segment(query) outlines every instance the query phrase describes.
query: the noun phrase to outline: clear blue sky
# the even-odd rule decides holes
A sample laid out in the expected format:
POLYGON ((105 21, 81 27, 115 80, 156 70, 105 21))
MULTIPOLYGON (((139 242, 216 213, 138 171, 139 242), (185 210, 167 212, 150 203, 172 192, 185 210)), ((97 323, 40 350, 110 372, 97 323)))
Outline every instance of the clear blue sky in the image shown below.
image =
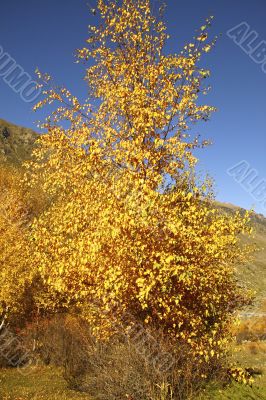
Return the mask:
MULTIPOLYGON (((257 64, 226 35, 227 30, 244 21, 259 35, 258 41, 266 40, 266 0, 248 0, 166 0, 167 6, 166 19, 171 37, 168 48, 175 53, 194 35, 195 28, 201 26, 206 16, 214 15, 213 34, 222 34, 213 52, 206 55, 204 64, 212 70, 210 82, 212 89, 207 101, 219 109, 210 122, 196 127, 194 132, 200 132, 203 137, 211 138, 215 144, 200 152, 200 169, 207 171, 213 176, 216 182, 217 198, 247 208, 254 206, 257 211, 266 214, 265 208, 227 174, 227 169, 242 160, 246 160, 250 166, 258 171, 258 179, 266 179, 266 73, 262 72, 261 65, 257 64)), ((82 79, 84 72, 82 66, 75 64, 73 55, 76 48, 83 47, 87 34, 87 25, 95 23, 95 16, 88 12, 87 3, 94 7, 97 0, 10 0, 1 3, 0 46, 14 58, 30 75, 34 76, 34 70, 38 66, 41 71, 50 73, 58 83, 66 85, 75 93, 83 99, 86 95, 86 88, 82 79)), ((0 118, 25 126, 36 128, 35 122, 42 116, 31 111, 31 104, 24 103, 18 94, 14 93, 0 77, 0 93, 1 105, 0 118)))

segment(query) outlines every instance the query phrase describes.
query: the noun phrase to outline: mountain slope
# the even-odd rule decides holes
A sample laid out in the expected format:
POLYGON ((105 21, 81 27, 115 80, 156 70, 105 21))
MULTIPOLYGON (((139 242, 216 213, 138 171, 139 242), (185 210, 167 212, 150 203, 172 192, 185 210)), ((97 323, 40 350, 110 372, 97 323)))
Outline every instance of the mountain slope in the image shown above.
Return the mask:
POLYGON ((35 141, 38 135, 38 134, 31 129, 26 128, 15 125, 4 120, 0 118, 0 163, 6 162, 18 165, 24 160, 29 158, 35 141))
MULTIPOLYGON (((251 223, 254 230, 253 237, 243 237, 243 242, 247 244, 256 244, 257 250, 254 255, 252 261, 246 265, 240 266, 238 272, 240 281, 249 288, 256 292, 256 303, 260 303, 264 299, 266 299, 266 218, 262 214, 258 214, 254 213, 251 217, 251 223)), ((231 214, 238 210, 242 211, 246 211, 228 203, 215 202, 220 210, 228 214, 231 214)))

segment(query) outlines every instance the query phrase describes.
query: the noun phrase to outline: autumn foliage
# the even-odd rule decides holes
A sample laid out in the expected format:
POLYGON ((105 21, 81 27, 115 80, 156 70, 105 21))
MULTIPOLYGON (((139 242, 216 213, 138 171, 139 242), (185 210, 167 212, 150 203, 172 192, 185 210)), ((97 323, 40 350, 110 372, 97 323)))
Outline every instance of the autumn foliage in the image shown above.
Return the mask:
POLYGON ((98 336, 107 338, 114 333, 110 322, 113 317, 122 321, 126 311, 132 318, 128 325, 140 320, 146 327, 158 328, 175 341, 187 343, 195 357, 206 362, 212 358, 218 359, 224 353, 234 312, 246 302, 246 298, 235 277, 234 269, 237 264, 244 261, 248 252, 240 243, 239 233, 249 232, 248 214, 229 216, 222 214, 212 206, 213 198, 209 179, 199 181, 195 172, 196 158, 193 151, 209 144, 190 134, 191 127, 198 121, 207 121, 215 108, 202 102, 207 91, 205 80, 210 73, 199 65, 202 55, 210 51, 215 42, 208 39, 211 17, 199 30, 192 42, 187 44, 179 54, 166 55, 165 46, 168 37, 160 10, 158 17, 152 16, 149 0, 128 0, 120 2, 98 0, 99 24, 90 28, 87 46, 77 52, 77 60, 88 64, 85 79, 88 86, 89 99, 83 104, 65 88, 54 88, 50 76, 37 74, 52 86, 48 91, 44 85, 44 99, 36 105, 36 109, 46 104, 59 103, 44 124, 48 133, 40 137, 31 162, 27 163, 26 186, 33 189, 38 184, 50 200, 49 204, 28 227, 28 245, 31 250, 26 264, 33 275, 39 274, 53 295, 54 309, 73 306, 89 322, 98 336))
POLYGON ((21 174, 14 169, 6 166, 1 166, 0 171, 0 191, 1 195, 0 218, 0 267, 1 271, 0 278, 0 311, 3 315, 7 306, 12 307, 14 312, 17 306, 17 293, 24 287, 25 281, 25 274, 28 274, 27 269, 27 257, 20 257, 27 247, 27 242, 25 228, 29 209, 26 208, 23 192, 20 188, 20 184, 21 174))

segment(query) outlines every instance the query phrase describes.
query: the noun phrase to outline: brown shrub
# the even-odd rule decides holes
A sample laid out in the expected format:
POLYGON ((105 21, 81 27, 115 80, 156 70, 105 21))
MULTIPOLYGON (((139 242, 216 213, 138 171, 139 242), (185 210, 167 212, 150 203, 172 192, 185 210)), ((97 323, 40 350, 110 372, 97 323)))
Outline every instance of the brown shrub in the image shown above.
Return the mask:
POLYGON ((205 386, 207 381, 217 377, 221 370, 220 362, 213 360, 205 364, 199 362, 191 357, 188 347, 184 344, 173 343, 157 331, 138 332, 139 326, 132 336, 123 335, 117 336, 105 343, 97 341, 92 335, 87 323, 76 317, 69 315, 62 315, 49 320, 44 320, 36 325, 29 328, 31 339, 36 342, 36 350, 44 362, 55 364, 63 368, 63 375, 70 388, 86 392, 95 400, 177 400, 192 399, 205 386))

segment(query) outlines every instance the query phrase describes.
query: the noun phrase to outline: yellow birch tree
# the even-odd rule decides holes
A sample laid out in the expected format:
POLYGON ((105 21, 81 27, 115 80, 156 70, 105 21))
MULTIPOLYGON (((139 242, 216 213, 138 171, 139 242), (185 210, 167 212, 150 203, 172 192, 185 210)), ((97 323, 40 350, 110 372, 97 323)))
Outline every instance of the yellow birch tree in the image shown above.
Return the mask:
MULTIPOLYGON (((59 102, 58 106, 45 122, 48 133, 39 138, 33 161, 27 164, 29 185, 34 185, 37 178, 43 182, 43 188, 54 201, 31 226, 31 235, 35 250, 31 260, 52 292, 61 293, 69 307, 75 305, 92 324, 97 334, 108 335, 112 334, 111 317, 114 310, 118 322, 126 312, 147 326, 158 327, 175 340, 184 341, 190 346, 193 354, 206 360, 222 355, 233 313, 247 300, 234 275, 235 266, 245 259, 247 251, 240 244, 239 233, 249 231, 247 215, 227 216, 212 208, 211 182, 207 179, 200 183, 195 173, 196 158, 193 150, 206 146, 207 142, 191 135, 190 130, 196 122, 208 120, 214 108, 202 102, 207 89, 204 83, 210 72, 199 66, 202 55, 210 51, 215 42, 207 39, 211 18, 199 30, 192 42, 187 44, 179 54, 166 55, 165 44, 168 38, 161 14, 157 18, 152 14, 149 0, 124 0, 120 2, 98 0, 99 25, 91 26, 87 46, 77 51, 78 62, 89 62, 85 78, 88 85, 89 99, 83 104, 66 89, 53 87, 44 91, 45 97, 36 107, 59 102)), ((51 77, 38 75, 51 84, 51 77)))

